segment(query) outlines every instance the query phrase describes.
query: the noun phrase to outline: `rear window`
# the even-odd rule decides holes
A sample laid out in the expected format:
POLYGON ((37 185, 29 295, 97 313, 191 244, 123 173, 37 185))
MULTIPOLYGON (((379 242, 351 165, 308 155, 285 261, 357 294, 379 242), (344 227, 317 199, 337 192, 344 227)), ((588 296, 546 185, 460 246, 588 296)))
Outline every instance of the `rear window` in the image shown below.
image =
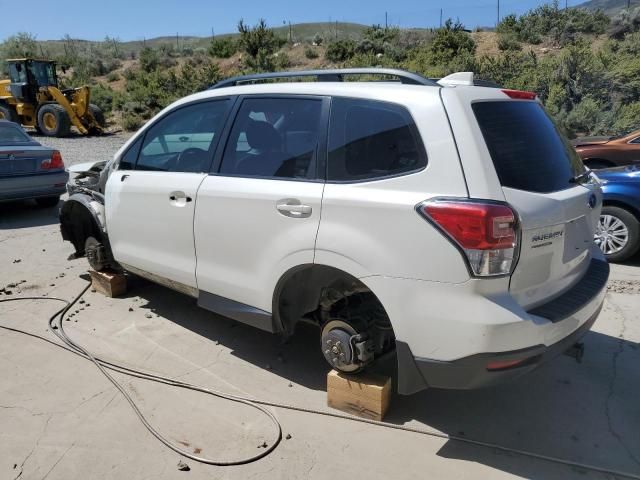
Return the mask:
POLYGON ((580 159, 574 149, 558 131, 551 119, 539 103, 518 101, 475 102, 472 107, 489 151, 502 186, 522 190, 544 193, 562 190, 572 185, 571 178, 583 172, 584 168, 580 159))
POLYGON ((0 128, 0 145, 5 144, 25 143, 32 142, 31 138, 19 127, 11 125, 2 125, 0 128))
POLYGON ((328 181, 361 181, 405 174, 423 169, 427 164, 427 157, 412 117, 404 107, 391 103, 376 101, 346 98, 334 98, 332 102, 329 133, 328 181))

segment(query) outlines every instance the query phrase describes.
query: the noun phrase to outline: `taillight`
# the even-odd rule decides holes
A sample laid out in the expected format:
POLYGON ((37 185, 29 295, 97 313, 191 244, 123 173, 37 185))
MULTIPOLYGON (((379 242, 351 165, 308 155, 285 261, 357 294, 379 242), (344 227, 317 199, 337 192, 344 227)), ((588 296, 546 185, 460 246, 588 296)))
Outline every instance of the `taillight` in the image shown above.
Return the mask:
POLYGON ((502 92, 506 94, 509 97, 513 99, 533 100, 538 96, 535 92, 516 90, 506 89, 502 89, 502 92))
POLYGON ((64 165, 60 151, 54 150, 50 159, 43 160, 41 163, 41 168, 46 169, 63 169, 64 165))
POLYGON ((517 222, 515 212, 505 204, 476 201, 460 200, 446 200, 426 201, 418 206, 419 212, 436 225, 456 244, 465 255, 473 274, 477 276, 491 276, 509 274, 514 266, 518 245, 517 222))

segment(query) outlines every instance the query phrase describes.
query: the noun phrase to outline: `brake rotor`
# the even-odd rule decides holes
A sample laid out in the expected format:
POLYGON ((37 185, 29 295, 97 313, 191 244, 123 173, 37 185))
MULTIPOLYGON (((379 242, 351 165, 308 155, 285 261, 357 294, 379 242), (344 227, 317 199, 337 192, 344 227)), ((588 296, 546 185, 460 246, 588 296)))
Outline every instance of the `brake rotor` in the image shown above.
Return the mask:
POLYGON ((104 269, 106 265, 104 254, 104 248, 102 244, 94 237, 91 236, 86 239, 85 244, 85 254, 88 261, 91 267, 96 271, 100 271, 104 269))
POLYGON ((346 373, 353 373, 363 368, 363 366, 357 360, 350 337, 357 335, 356 330, 349 324, 341 320, 329 320, 322 329, 321 346, 325 358, 332 367, 346 373))

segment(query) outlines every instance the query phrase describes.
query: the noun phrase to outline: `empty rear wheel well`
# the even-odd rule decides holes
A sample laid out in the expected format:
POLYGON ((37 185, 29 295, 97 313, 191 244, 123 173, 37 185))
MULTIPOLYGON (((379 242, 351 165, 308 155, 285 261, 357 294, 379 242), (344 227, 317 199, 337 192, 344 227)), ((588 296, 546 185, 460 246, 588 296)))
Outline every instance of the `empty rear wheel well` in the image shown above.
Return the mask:
POLYGON ((300 266, 290 270, 282 276, 275 289, 273 299, 273 310, 274 319, 286 334, 292 334, 298 321, 307 320, 322 326, 336 305, 344 311, 344 306, 340 304, 346 299, 355 295, 363 296, 370 302, 374 302, 377 308, 388 322, 388 316, 377 296, 362 282, 348 273, 335 268, 323 265, 308 264, 300 266))

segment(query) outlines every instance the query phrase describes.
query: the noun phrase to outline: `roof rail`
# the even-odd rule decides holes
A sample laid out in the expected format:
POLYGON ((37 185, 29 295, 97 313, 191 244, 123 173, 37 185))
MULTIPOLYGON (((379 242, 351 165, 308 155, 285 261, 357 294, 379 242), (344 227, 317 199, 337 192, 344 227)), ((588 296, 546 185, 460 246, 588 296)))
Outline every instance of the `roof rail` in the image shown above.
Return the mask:
POLYGON ((239 84, 250 83, 273 79, 312 77, 316 77, 316 81, 333 82, 342 82, 345 75, 384 75, 397 77, 400 83, 407 84, 429 86, 439 86, 437 82, 415 73, 399 69, 383 68, 347 68, 345 69, 311 70, 297 71, 274 72, 233 77, 219 82, 211 86, 209 89, 215 89, 239 85, 239 84))

